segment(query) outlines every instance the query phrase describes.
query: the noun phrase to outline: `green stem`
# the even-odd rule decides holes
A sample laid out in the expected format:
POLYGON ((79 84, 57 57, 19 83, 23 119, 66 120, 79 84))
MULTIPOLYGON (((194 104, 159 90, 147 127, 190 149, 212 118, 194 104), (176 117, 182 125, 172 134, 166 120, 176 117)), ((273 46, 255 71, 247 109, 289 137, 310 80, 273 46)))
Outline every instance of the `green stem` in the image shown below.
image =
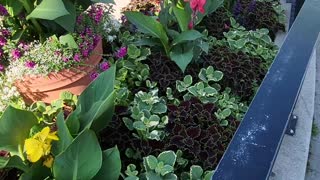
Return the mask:
MULTIPOLYGON (((42 43, 45 41, 45 37, 42 29, 40 25, 37 20, 32 18, 31 20, 30 18, 30 20, 38 34, 39 34, 39 38, 42 43)), ((32 12, 33 8, 33 6, 31 2, 29 1, 31 0, 19 0, 22 4, 28 15, 29 14, 32 12)))
POLYGON ((19 154, 20 158, 24 161, 25 161, 25 159, 22 148, 22 145, 20 145, 18 146, 19 154))

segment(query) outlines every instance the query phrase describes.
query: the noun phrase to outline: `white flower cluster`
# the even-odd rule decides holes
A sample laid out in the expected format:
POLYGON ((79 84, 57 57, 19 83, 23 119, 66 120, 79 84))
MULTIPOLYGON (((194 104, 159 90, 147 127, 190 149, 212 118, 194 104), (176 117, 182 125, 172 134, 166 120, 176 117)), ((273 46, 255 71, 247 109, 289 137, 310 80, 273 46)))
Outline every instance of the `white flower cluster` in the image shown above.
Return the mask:
POLYGON ((19 92, 18 92, 16 87, 13 85, 13 81, 2 74, 0 74, 0 112, 0 116, 2 113, 8 105, 12 103, 16 104, 20 104, 23 108, 24 104, 23 101, 21 99, 19 92))

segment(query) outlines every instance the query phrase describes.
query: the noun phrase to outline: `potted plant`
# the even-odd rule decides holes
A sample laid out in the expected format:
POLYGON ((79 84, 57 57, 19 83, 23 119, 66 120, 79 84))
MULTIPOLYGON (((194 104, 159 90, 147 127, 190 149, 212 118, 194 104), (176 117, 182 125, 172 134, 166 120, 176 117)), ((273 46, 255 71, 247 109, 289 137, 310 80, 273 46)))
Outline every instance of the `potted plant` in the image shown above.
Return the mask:
MULTIPOLYGON (((118 28, 114 21, 110 15, 110 9, 109 5, 105 6, 101 4, 93 5, 93 2, 101 2, 97 1, 89 2, 65 0, 51 1, 45 0, 40 2, 36 1, 3 1, 1 7, 3 11, 1 18, 3 19, 1 28, 3 41, 1 48, 6 61, 0 64, 6 66, 5 71, 6 76, 10 76, 16 78, 15 85, 28 104, 37 100, 48 102, 58 97, 61 91, 67 90, 79 95, 97 74, 95 69, 98 67, 102 57, 102 39, 105 37, 109 38, 114 36, 110 33, 118 28), (56 10, 50 7, 58 7, 56 10), (108 25, 110 30, 106 31, 108 25)), ((104 71, 110 66, 104 62, 104 71)), ((108 3, 113 1, 102 1, 108 3)))

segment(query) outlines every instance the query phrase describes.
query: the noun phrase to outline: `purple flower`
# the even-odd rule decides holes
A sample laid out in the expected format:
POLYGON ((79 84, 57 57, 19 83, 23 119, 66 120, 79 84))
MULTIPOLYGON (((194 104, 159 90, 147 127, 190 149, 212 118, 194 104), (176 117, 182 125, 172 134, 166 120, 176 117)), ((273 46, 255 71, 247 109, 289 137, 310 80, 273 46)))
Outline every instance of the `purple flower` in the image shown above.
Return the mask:
POLYGON ((18 49, 14 49, 12 50, 11 51, 11 56, 12 56, 14 60, 19 59, 21 57, 21 53, 18 49))
POLYGON ((92 72, 90 75, 90 77, 93 81, 94 80, 100 75, 96 72, 92 72))
POLYGON ((240 0, 237 0, 236 4, 234 5, 233 12, 234 16, 239 16, 242 10, 242 8, 240 0))
POLYGON ((8 29, 2 29, 1 32, 2 35, 6 37, 8 37, 12 34, 11 33, 8 29))
POLYGON ((109 69, 110 67, 110 66, 109 62, 102 62, 100 65, 100 69, 103 71, 105 71, 109 69))
POLYGON ((7 41, 5 37, 1 36, 0 37, 0 46, 2 46, 6 45, 7 41))
POLYGON ((249 5, 248 10, 250 12, 254 12, 256 8, 256 0, 252 0, 249 5))
POLYGON ((36 63, 32 61, 27 61, 25 64, 25 66, 31 69, 35 67, 36 65, 36 63))
POLYGON ((76 23, 80 25, 81 24, 83 20, 83 16, 81 15, 79 15, 76 20, 76 23))
POLYGON ((0 16, 7 16, 8 15, 8 11, 7 10, 4 6, 0 4, 0 16))
POLYGON ((127 53, 127 47, 122 47, 117 51, 116 56, 118 58, 123 58, 127 53))
POLYGON ((88 57, 89 55, 89 50, 87 49, 83 49, 82 48, 81 53, 83 57, 88 57))
POLYGON ((0 72, 3 72, 5 68, 4 67, 4 66, 0 64, 0 72))
POLYGON ((73 58, 76 62, 80 62, 80 54, 76 53, 78 54, 75 54, 73 58))

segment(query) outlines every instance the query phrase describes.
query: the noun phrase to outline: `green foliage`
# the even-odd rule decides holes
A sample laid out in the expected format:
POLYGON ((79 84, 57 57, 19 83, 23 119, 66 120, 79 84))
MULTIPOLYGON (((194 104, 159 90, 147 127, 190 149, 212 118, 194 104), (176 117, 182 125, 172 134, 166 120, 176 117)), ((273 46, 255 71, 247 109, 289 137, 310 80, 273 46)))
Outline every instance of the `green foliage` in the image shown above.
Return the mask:
POLYGON ((83 93, 79 97, 77 102, 74 95, 66 92, 61 95, 61 99, 52 103, 50 107, 56 108, 54 118, 56 122, 57 132, 59 139, 52 144, 51 151, 35 163, 31 163, 26 160, 26 154, 23 153, 25 140, 42 126, 52 125, 54 121, 49 123, 38 117, 44 117, 50 115, 45 104, 38 102, 33 105, 36 110, 20 110, 9 106, 0 119, 0 149, 10 152, 11 157, 0 158, 0 168, 17 168, 23 172, 20 179, 44 179, 48 178, 61 179, 119 179, 121 163, 119 151, 116 147, 102 151, 96 135, 99 129, 106 125, 113 114, 113 97, 114 92, 113 88, 113 84, 115 77, 115 67, 111 67, 108 71, 101 73, 99 77, 89 85, 83 93), (63 105, 63 100, 69 103, 77 105, 76 109, 68 118, 66 122, 60 107, 63 105), (44 160, 49 156, 53 156, 54 160, 52 169, 47 168, 44 164, 44 160), (46 114, 41 116, 41 112, 46 114), (74 129, 74 125, 79 127, 74 129))
POLYGON ((181 176, 183 176, 180 178, 184 179, 195 180, 211 180, 213 173, 213 171, 206 171, 204 172, 202 168, 200 166, 196 165, 192 165, 189 172, 183 172, 181 176))
POLYGON ((141 86, 143 82, 145 82, 149 76, 150 72, 148 65, 141 62, 141 61, 145 60, 150 53, 150 49, 146 48, 138 48, 134 45, 130 44, 128 47, 128 55, 122 60, 116 62, 117 69, 116 76, 115 86, 116 92, 116 104, 121 105, 127 106, 133 99, 133 95, 129 89, 141 86))
MULTIPOLYGON (((86 128, 90 128, 96 131, 100 131, 102 129, 107 126, 108 122, 110 122, 112 118, 114 109, 114 105, 115 95, 114 88, 115 74, 116 68, 115 69, 115 65, 106 71, 100 74, 100 76, 87 87, 78 98, 77 109, 70 114, 66 121, 67 121, 68 128, 76 121, 75 123, 79 123, 80 127, 80 131, 86 128)), ((71 133, 77 133, 76 131, 71 133)))
POLYGON ((180 92, 185 92, 187 93, 183 96, 184 100, 188 100, 192 97, 196 97, 203 103, 214 103, 218 105, 219 109, 215 112, 215 116, 219 119, 222 126, 227 126, 228 124, 227 118, 231 116, 237 118, 235 119, 241 120, 244 114, 247 110, 247 106, 244 104, 239 102, 239 99, 231 95, 231 89, 227 88, 222 92, 220 92, 221 88, 218 83, 223 77, 223 72, 215 70, 212 66, 206 68, 208 69, 202 68, 199 73, 198 76, 201 81, 196 83, 193 83, 191 75, 186 75, 182 81, 176 81, 176 89, 180 92))
MULTIPOLYGON (((191 17, 191 11, 188 11, 184 3, 179 4, 175 4, 175 2, 171 2, 165 1, 162 9, 159 16, 159 22, 155 20, 155 17, 147 16, 139 12, 124 12, 129 21, 133 24, 143 33, 152 37, 153 38, 144 39, 143 45, 157 46, 159 41, 161 42, 160 48, 162 47, 167 56, 176 63, 183 72, 184 72, 188 64, 193 60, 197 60, 199 56, 198 55, 203 51, 207 52, 208 43, 206 41, 207 32, 201 33, 195 30, 190 30, 187 28, 191 17), (179 23, 180 31, 170 26, 175 23, 179 23)), ((210 1, 208 6, 206 6, 207 12, 215 11, 216 0, 214 4, 210 1)), ((204 15, 197 15, 201 17, 204 15)))
POLYGON ((24 159, 23 155, 22 153, 24 144, 24 140, 29 137, 29 132, 31 128, 32 127, 38 123, 36 116, 31 112, 22 110, 16 109, 9 105, 1 117, 0 120, 0 149, 3 150, 7 151, 11 153, 11 155, 17 155, 24 159))
POLYGON ((48 37, 60 31, 59 27, 62 27, 62 34, 66 32, 72 33, 74 30, 76 22, 76 9, 80 9, 79 7, 80 5, 83 9, 87 9, 89 5, 93 4, 94 2, 109 3, 114 3, 114 0, 97 0, 85 2, 84 1, 62 0, 44 0, 40 1, 34 0, 17 0, 13 1, 5 0, 1 0, 0 3, 7 7, 10 15, 11 22, 13 22, 15 29, 14 36, 22 37, 26 33, 34 32, 35 31, 34 35, 39 37, 39 38, 43 43, 46 36, 49 35, 48 37), (19 14, 25 13, 28 21, 24 21, 19 19, 19 14))
POLYGON ((132 106, 130 107, 131 113, 131 118, 122 118, 125 124, 130 131, 135 130, 138 134, 134 133, 133 135, 139 138, 144 139, 148 139, 161 140, 165 137, 165 133, 164 128, 168 122, 168 118, 165 114, 167 111, 167 107, 164 98, 158 98, 158 89, 154 89, 148 93, 140 91, 136 94, 132 106))
POLYGON ((70 106, 70 108, 74 109, 78 100, 78 97, 69 92, 62 92, 59 99, 55 100, 50 104, 48 105, 43 102, 39 101, 32 104, 29 108, 37 117, 38 119, 38 121, 48 123, 53 123, 53 122, 55 118, 58 114, 64 107, 66 105, 70 106))
POLYGON ((139 174, 140 173, 136 170, 136 166, 132 164, 130 164, 125 172, 128 177, 125 178, 125 180, 137 179, 142 178, 140 179, 159 180, 175 180, 179 178, 174 174, 174 167, 177 159, 177 155, 172 151, 171 150, 169 151, 165 151, 161 153, 156 157, 152 155, 143 158, 143 162, 144 172, 139 174))
POLYGON ((258 29, 254 31, 248 31, 243 27, 238 24, 233 18, 230 18, 231 26, 231 30, 225 33, 224 32, 225 39, 221 40, 222 41, 218 44, 228 45, 232 50, 236 50, 244 52, 250 55, 257 56, 261 56, 264 61, 264 68, 267 70, 273 61, 274 58, 278 51, 278 47, 274 44, 268 34, 270 32, 266 29, 258 29))

